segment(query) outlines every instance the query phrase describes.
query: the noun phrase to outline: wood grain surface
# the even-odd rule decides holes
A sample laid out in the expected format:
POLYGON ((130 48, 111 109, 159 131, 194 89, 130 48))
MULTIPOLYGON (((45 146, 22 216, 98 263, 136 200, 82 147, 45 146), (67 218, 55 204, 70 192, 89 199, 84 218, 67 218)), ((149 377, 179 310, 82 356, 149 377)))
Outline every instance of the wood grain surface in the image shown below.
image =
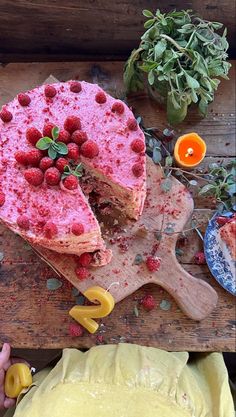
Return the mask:
MULTIPOLYGON (((210 283, 217 292, 219 299, 218 305, 209 317, 200 322, 189 319, 182 313, 173 300, 164 290, 154 284, 149 284, 118 304, 110 316, 101 322, 99 333, 91 336, 86 333, 80 338, 69 337, 68 326, 72 322, 68 315, 68 310, 76 303, 69 283, 63 280, 63 286, 58 291, 47 291, 46 286, 47 279, 57 276, 32 250, 23 240, 2 226, 0 226, 0 251, 4 255, 0 270, 0 341, 10 341, 14 347, 24 348, 59 348, 73 346, 83 348, 87 348, 97 343, 107 343, 130 342, 172 350, 205 351, 235 351, 235 298, 218 285, 209 272, 207 265, 194 265, 194 255, 202 246, 200 239, 195 231, 189 232, 186 242, 179 243, 184 253, 178 258, 189 273, 210 283), (156 308, 147 314, 138 303, 142 296, 149 293, 153 294, 157 304, 156 308), (169 301, 168 310, 163 310, 163 300, 169 301), (138 318, 135 314, 134 307, 138 307, 138 318)), ((79 78, 98 83, 113 95, 123 96, 122 77, 122 63, 88 63, 11 64, 0 68, 0 99, 2 105, 21 91, 42 83, 51 73, 60 80, 79 78)), ((206 139, 208 147, 208 155, 204 162, 222 160, 226 161, 235 153, 234 138, 235 115, 234 86, 234 71, 231 71, 231 80, 222 82, 219 92, 207 118, 203 120, 197 119, 195 112, 191 113, 186 122, 178 128, 178 135, 185 131, 195 130, 206 139)), ((161 128, 166 126, 165 113, 149 100, 146 95, 142 94, 129 99, 137 115, 141 114, 147 126, 154 125, 161 128)), ((196 198, 195 203, 196 209, 194 214, 203 232, 208 220, 212 214, 212 202, 196 198)))
POLYGON ((158 8, 165 12, 175 9, 191 9, 205 19, 222 22, 227 26, 229 42, 232 49, 231 53, 235 56, 234 40, 236 35, 235 26, 235 2, 230 0, 214 1, 204 0, 200 1, 194 0, 171 1, 139 0, 121 0, 115 1, 101 0, 97 1, 91 0, 43 0, 39 1, 33 0, 0 0, 0 43, 1 47, 0 54, 0 59, 6 62, 16 56, 20 59, 31 61, 35 59, 39 62, 41 56, 48 60, 53 60, 64 55, 64 60, 78 60, 79 57, 90 54, 103 56, 108 55, 127 57, 131 50, 136 47, 144 30, 143 25, 145 19, 142 15, 142 10, 148 8, 154 11, 158 8))

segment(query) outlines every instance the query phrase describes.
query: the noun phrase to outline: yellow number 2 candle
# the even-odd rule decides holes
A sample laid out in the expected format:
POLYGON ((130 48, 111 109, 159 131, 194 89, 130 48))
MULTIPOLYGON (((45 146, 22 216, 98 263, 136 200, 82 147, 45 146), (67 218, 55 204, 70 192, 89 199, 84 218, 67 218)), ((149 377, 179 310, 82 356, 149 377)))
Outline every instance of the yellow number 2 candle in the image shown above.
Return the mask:
POLYGON ((5 393, 7 397, 12 398, 17 398, 21 391, 25 388, 29 387, 32 383, 32 377, 31 372, 29 368, 26 364, 21 363, 17 363, 15 364, 10 366, 7 371, 5 379, 5 393))
POLYGON ((96 304, 92 306, 74 306, 69 312, 70 316, 78 322, 84 327, 91 333, 95 333, 99 326, 97 322, 92 319, 97 318, 102 318, 110 314, 113 309, 115 304, 113 296, 109 292, 103 288, 98 286, 88 288, 84 293, 84 295, 90 302, 98 302, 101 304, 96 304))

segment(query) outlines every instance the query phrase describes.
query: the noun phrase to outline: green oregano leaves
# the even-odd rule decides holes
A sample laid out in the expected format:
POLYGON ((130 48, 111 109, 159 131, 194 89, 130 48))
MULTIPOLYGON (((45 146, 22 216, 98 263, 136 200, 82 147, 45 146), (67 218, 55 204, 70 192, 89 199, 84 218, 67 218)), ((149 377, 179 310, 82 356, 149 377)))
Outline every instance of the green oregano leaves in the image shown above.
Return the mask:
POLYGON ((216 77, 226 78, 231 65, 226 61, 228 45, 225 29, 221 35, 215 32, 221 29, 223 25, 217 22, 210 22, 193 15, 190 10, 174 11, 164 14, 157 10, 155 14, 148 10, 144 10, 143 15, 148 19, 143 26, 148 30, 142 35, 140 44, 137 50, 133 50, 125 66, 124 75, 124 81, 128 91, 136 91, 143 88, 146 79, 152 91, 165 98, 169 123, 180 123, 186 116, 188 108, 191 103, 198 103, 199 112, 204 116, 206 116, 208 104, 213 101, 215 92, 220 82, 216 77))
POLYGON ((55 126, 52 130, 52 138, 46 136, 39 139, 37 143, 36 142, 36 147, 41 150, 48 150, 48 155, 51 159, 55 159, 58 157, 63 156, 68 154, 68 150, 67 145, 62 142, 57 142, 58 136, 59 138, 59 128, 55 126))

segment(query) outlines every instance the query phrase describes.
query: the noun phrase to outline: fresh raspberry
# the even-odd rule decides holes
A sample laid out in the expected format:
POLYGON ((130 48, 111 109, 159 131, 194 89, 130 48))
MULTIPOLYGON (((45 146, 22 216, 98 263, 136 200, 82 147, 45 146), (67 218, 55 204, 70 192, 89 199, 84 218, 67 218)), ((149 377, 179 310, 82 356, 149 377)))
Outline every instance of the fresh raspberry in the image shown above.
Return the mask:
POLYGON ((99 149, 96 143, 91 140, 87 140, 84 144, 83 143, 80 149, 82 155, 87 158, 91 159, 95 157, 99 154, 99 149))
POLYGON ((79 117, 75 116, 68 116, 65 121, 64 123, 64 127, 68 132, 72 134, 75 131, 81 129, 81 122, 79 117))
POLYGON ((140 304, 143 306, 146 311, 150 311, 154 309, 156 307, 156 303, 153 296, 151 295, 147 295, 145 296, 140 300, 140 304))
POLYGON ((78 145, 79 146, 80 146, 85 142, 88 140, 88 136, 87 136, 86 132, 84 132, 80 130, 76 130, 75 133, 74 131, 71 137, 72 141, 78 145))
POLYGON ((95 97, 96 102, 100 104, 104 104, 107 100, 106 95, 103 91, 101 91, 97 93, 95 97))
POLYGON ((57 226, 52 222, 49 221, 45 224, 44 229, 44 234, 46 238, 51 239, 57 235, 58 231, 57 226))
POLYGON ((41 184, 42 184, 44 177, 43 172, 38 168, 29 168, 24 171, 24 176, 28 183, 32 185, 37 186, 41 184))
POLYGON ((56 165, 55 163, 57 169, 58 169, 62 174, 64 171, 65 166, 68 166, 68 160, 64 158, 60 157, 62 158, 60 158, 56 161, 56 165))
POLYGON ((73 223, 71 229, 71 230, 74 235, 78 236, 84 233, 84 228, 83 224, 79 223, 73 223))
POLYGON ((49 98, 53 98, 57 93, 56 88, 51 85, 46 85, 44 91, 45 96, 49 98))
POLYGON ((30 104, 31 100, 30 96, 28 96, 28 94, 23 93, 19 93, 17 97, 20 105, 24 107, 28 106, 30 104))
POLYGON ((26 161, 27 161, 29 165, 36 166, 38 166, 43 155, 42 151, 41 151, 38 149, 31 149, 30 151, 26 152, 26 161))
POLYGON ((132 170, 133 173, 135 177, 139 177, 143 175, 144 171, 144 168, 142 164, 141 163, 137 163, 133 165, 132 170))
POLYGON ((43 157, 40 162, 39 164, 39 168, 43 171, 45 171, 49 168, 51 168, 54 164, 54 160, 49 157, 43 157))
POLYGON ((88 278, 89 274, 89 272, 86 268, 82 267, 80 267, 80 266, 76 268, 75 272, 77 276, 80 280, 86 280, 84 279, 88 278))
POLYGON ((56 125, 50 122, 49 122, 45 123, 45 124, 43 128, 43 136, 46 137, 44 136, 52 138, 52 130, 55 126, 56 125))
POLYGON ((77 81, 72 81, 70 84, 70 91, 75 93, 79 93, 82 89, 81 83, 77 81))
POLYGON ((50 167, 52 168, 48 168, 45 172, 45 179, 47 184, 53 186, 53 185, 57 185, 60 181, 61 175, 60 171, 56 168, 54 167, 50 167))
POLYGON ((0 193, 0 207, 2 207, 4 205, 5 201, 5 195, 1 190, 0 193))
POLYGON ((39 130, 34 127, 31 127, 27 129, 26 134, 26 138, 28 142, 34 146, 35 146, 39 139, 42 138, 42 135, 39 130))
POLYGON ((145 148, 144 142, 143 141, 139 139, 134 139, 136 140, 133 140, 131 144, 131 148, 134 152, 139 153, 143 152, 145 148))
POLYGON ((83 336, 84 331, 81 325, 77 324, 70 324, 69 327, 69 335, 72 337, 79 337, 83 336))
POLYGON ((24 93, 20 93, 19 95, 18 93, 18 98, 17 96, 19 104, 24 107, 29 105, 31 101, 30 96, 24 93))
POLYGON ((65 178, 63 183, 64 187, 70 190, 74 190, 78 188, 78 181, 77 176, 76 178, 73 174, 69 175, 65 178))
POLYGON ((86 252, 84 253, 79 256, 79 260, 78 261, 80 266, 84 267, 88 267, 91 263, 93 259, 93 257, 90 253, 86 252))
POLYGON ((204 252, 197 252, 194 256, 195 263, 199 265, 204 264, 205 264, 205 256, 204 252))
POLYGON ((28 217, 24 215, 20 215, 17 219, 17 224, 20 228, 24 230, 28 230, 30 226, 30 222, 28 217))
POLYGON ((63 143, 67 144, 69 143, 71 139, 70 134, 69 132, 65 130, 61 130, 59 133, 58 139, 56 139, 60 142, 64 142, 63 143))
POLYGON ((112 109, 111 108, 112 112, 114 112, 121 115, 122 114, 123 114, 125 109, 123 103, 118 101, 117 100, 114 104, 113 102, 112 109))
POLYGON ((6 123, 11 121, 13 117, 12 113, 5 108, 3 108, 0 113, 0 117, 2 121, 6 123))
POLYGON ((127 122, 127 126, 129 130, 133 131, 137 130, 138 126, 137 121, 133 118, 129 118, 127 122))
POLYGON ((147 267, 150 272, 155 272, 159 270, 160 266, 160 260, 159 258, 155 258, 150 256, 146 259, 146 265, 147 267))
POLYGON ((67 146, 68 150, 67 158, 72 160, 77 161, 79 157, 79 148, 77 144, 73 143, 69 143, 67 146))
POLYGON ((21 164, 26 166, 28 163, 26 156, 27 155, 26 152, 22 151, 17 151, 14 156, 15 156, 16 161, 21 164))

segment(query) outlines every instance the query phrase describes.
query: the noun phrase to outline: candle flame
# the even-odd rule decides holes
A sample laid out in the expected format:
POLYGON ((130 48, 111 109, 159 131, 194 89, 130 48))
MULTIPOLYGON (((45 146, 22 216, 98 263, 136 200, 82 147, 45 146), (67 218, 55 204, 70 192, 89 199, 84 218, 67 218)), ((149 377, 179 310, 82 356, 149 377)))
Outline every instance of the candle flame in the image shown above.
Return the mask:
POLYGON ((188 148, 187 150, 187 154, 186 152, 185 157, 188 157, 193 155, 194 153, 193 149, 192 148, 188 148))

